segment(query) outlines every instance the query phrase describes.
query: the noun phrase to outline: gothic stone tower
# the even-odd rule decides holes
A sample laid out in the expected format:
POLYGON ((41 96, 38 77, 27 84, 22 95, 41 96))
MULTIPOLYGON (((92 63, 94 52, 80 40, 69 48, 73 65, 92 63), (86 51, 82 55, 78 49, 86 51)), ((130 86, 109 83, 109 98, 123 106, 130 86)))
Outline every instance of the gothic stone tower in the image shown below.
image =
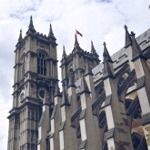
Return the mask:
MULTIPOLYGON (((38 128, 42 112, 42 105, 45 105, 46 102, 49 103, 48 107, 50 113, 52 108, 54 93, 54 86, 58 83, 57 72, 57 54, 56 49, 57 45, 56 43, 56 39, 53 33, 51 25, 50 26, 50 30, 48 36, 41 34, 35 30, 31 16, 28 30, 24 39, 22 36, 22 31, 20 31, 20 35, 16 46, 15 55, 15 63, 14 70, 15 68, 14 83, 13 102, 13 106, 9 113, 10 113, 9 117, 8 115, 9 123, 8 150, 37 150, 37 143, 41 142, 46 146, 46 140, 43 136, 43 141, 38 141, 38 128)), ((50 126, 48 120, 45 130, 50 130, 50 126)))
POLYGON ((66 54, 65 47, 63 47, 63 54, 61 62, 62 80, 63 85, 67 87, 68 86, 69 78, 68 79, 69 74, 69 70, 72 69, 73 69, 75 77, 75 80, 77 80, 82 77, 81 76, 83 72, 85 73, 88 69, 89 66, 91 69, 98 65, 100 61, 99 58, 99 57, 94 47, 93 42, 91 42, 91 52, 84 51, 80 46, 77 37, 77 35, 75 35, 75 41, 73 51, 68 55, 66 54))

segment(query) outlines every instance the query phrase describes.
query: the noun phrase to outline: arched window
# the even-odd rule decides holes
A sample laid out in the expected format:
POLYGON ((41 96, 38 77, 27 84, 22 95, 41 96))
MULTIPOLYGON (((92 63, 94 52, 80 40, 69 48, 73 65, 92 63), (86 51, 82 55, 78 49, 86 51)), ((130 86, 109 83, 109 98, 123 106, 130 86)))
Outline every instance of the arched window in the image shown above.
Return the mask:
POLYGON ((38 52, 37 61, 37 74, 38 72, 41 76, 42 75, 46 76, 47 71, 46 66, 46 57, 45 53, 41 53, 43 52, 39 53, 38 52))
POLYGON ((25 70, 25 53, 22 53, 20 58, 20 62, 21 66, 20 64, 20 69, 19 73, 20 75, 20 79, 23 79, 24 78, 25 70))
POLYGON ((140 134, 133 132, 131 136, 132 137, 132 141, 134 149, 135 150, 148 150, 147 147, 146 141, 144 136, 143 138, 140 134))

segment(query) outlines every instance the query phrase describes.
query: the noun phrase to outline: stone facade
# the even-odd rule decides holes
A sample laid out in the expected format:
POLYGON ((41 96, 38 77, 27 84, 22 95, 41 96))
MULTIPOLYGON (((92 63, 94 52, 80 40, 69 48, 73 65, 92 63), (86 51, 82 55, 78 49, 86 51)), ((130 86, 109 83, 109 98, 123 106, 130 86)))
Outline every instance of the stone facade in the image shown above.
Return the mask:
POLYGON ((125 45, 121 50, 110 56, 105 42, 102 64, 92 42, 91 43, 91 52, 84 51, 80 46, 76 34, 73 50, 68 56, 63 46, 63 54, 61 62, 62 82, 62 93, 59 89, 57 71, 57 45, 55 37, 50 24, 50 30, 48 36, 36 32, 31 16, 28 31, 23 39, 21 30, 20 35, 16 46, 15 55, 15 66, 13 102, 13 106, 8 117, 9 123, 8 150, 150 150, 150 69, 150 29, 145 32, 136 38, 133 32, 129 33, 126 25, 125 28, 125 45))

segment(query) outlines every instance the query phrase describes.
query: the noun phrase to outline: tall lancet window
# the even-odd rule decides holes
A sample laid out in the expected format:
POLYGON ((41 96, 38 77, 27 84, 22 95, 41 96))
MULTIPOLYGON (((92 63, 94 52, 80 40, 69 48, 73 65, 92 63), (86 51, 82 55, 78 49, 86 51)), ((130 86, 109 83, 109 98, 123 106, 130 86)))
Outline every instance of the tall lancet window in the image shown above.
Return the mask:
POLYGON ((20 69, 19 73, 20 75, 20 79, 23 79, 24 78, 25 70, 25 53, 24 53, 22 54, 21 55, 20 60, 21 66, 20 64, 20 69))
POLYGON ((42 52, 40 52, 39 54, 38 52, 37 61, 37 72, 41 75, 47 76, 46 75, 47 71, 46 66, 46 54, 42 52))

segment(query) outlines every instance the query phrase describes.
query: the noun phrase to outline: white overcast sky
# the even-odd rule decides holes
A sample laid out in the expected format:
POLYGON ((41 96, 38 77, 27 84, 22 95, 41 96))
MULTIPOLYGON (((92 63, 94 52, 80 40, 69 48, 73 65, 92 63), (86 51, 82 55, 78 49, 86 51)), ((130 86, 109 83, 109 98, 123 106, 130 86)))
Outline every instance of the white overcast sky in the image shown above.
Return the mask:
POLYGON ((103 45, 104 40, 107 44, 108 49, 111 55, 124 46, 124 41, 125 37, 124 32, 124 25, 127 24, 129 31, 134 31, 138 37, 139 35, 150 27, 150 11, 149 7, 150 1, 148 0, 0 0, 0 150, 6 150, 7 140, 8 124, 8 120, 5 118, 8 116, 8 112, 11 108, 12 102, 12 93, 13 77, 14 55, 15 45, 18 39, 20 29, 24 30, 23 31, 23 37, 28 29, 29 19, 32 14, 35 29, 39 32, 43 33, 47 35, 49 31, 49 24, 52 23, 53 30, 58 44, 58 59, 60 60, 62 53, 62 46, 65 45, 67 54, 71 52, 73 48, 74 40, 75 29, 79 30, 83 35, 83 37, 77 37, 81 47, 85 50, 90 51, 90 43, 92 39, 96 49, 101 58, 103 50, 102 43, 103 45))

